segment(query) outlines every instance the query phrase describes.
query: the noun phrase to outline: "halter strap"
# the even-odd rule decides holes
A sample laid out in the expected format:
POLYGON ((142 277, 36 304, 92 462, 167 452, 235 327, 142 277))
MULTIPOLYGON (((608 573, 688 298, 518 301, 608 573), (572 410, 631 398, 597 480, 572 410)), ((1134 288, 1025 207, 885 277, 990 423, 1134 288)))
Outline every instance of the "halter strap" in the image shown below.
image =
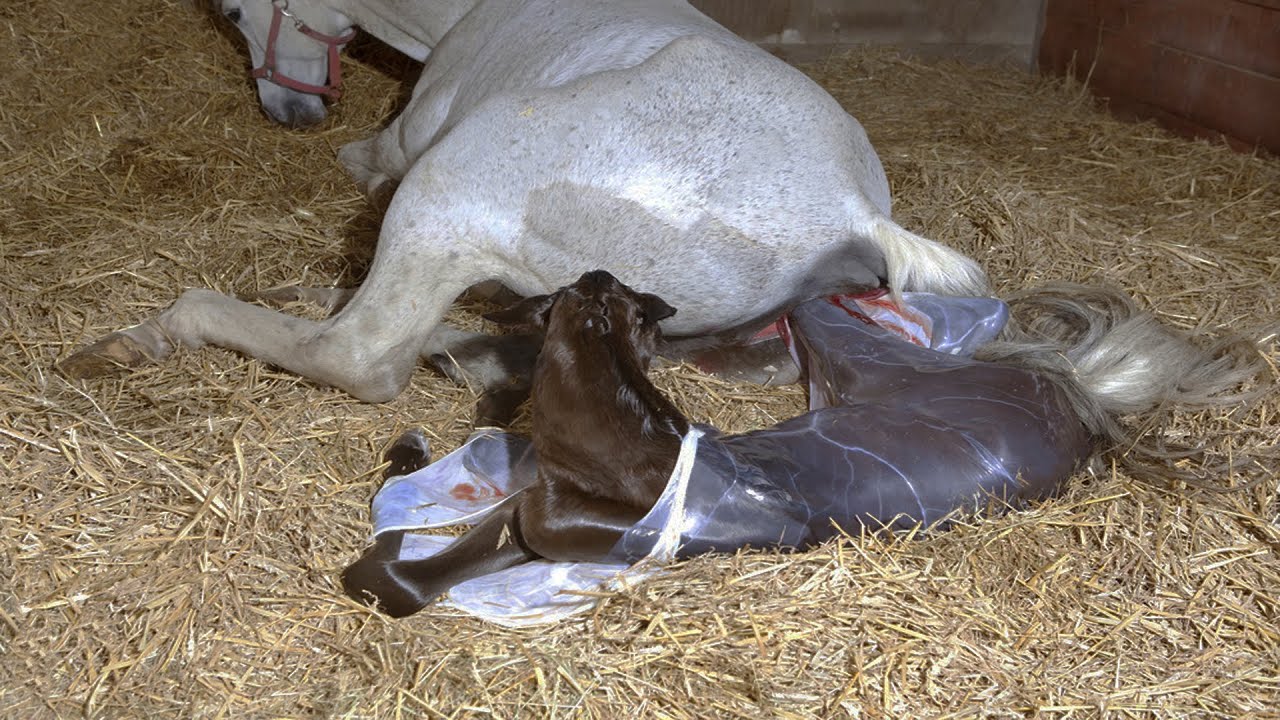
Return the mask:
POLYGON ((339 36, 325 34, 311 28, 295 15, 288 11, 288 0, 273 0, 273 13, 262 65, 251 70, 251 78, 264 79, 275 84, 303 93, 321 95, 331 100, 337 100, 341 95, 341 72, 339 48, 353 39, 357 33, 354 28, 339 36), (324 85, 306 83, 279 72, 276 67, 276 44, 283 17, 289 17, 299 32, 327 46, 328 77, 324 85))

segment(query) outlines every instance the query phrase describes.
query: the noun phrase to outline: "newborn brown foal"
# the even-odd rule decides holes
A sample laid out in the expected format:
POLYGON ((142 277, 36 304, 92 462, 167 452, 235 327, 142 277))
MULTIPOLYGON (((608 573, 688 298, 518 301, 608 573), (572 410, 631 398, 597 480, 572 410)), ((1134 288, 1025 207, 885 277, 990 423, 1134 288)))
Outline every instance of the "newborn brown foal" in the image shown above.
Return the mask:
MULTIPOLYGON (((341 576, 346 593, 359 600, 374 599, 379 609, 398 618, 417 611, 457 583, 541 557, 557 561, 603 560, 623 534, 652 508, 667 483, 689 423, 647 379, 646 373, 661 338, 658 323, 676 311, 655 295, 635 292, 604 271, 593 271, 551 295, 530 298, 490 316, 494 320, 546 333, 533 378, 533 440, 538 468, 537 482, 505 501, 442 553, 422 560, 397 561, 403 533, 387 533, 341 576)), ((412 441, 402 441, 388 455, 411 451, 412 441)), ((416 463, 397 456, 396 461, 412 468, 416 463)))

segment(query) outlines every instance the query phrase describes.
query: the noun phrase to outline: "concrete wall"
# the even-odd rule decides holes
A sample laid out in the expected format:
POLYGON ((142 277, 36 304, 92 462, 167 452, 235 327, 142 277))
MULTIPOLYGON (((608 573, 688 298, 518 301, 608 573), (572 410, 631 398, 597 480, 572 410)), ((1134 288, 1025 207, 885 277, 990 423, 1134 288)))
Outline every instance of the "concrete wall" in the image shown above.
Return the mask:
POLYGON ((984 62, 1012 62, 1030 68, 1034 52, 1043 0, 691 0, 692 4, 746 38, 772 47, 789 56, 820 56, 850 45, 891 45, 929 56, 949 56, 984 62))

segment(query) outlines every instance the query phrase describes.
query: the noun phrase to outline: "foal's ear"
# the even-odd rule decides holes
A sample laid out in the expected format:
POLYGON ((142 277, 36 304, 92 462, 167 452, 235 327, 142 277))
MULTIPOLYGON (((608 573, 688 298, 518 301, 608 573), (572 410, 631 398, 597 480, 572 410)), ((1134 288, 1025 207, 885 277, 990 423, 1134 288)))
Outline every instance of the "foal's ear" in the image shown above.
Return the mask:
POLYGON ((646 322, 653 322, 655 323, 668 318, 676 314, 677 310, 656 295, 649 293, 639 293, 640 306, 646 322))
POLYGON ((555 294, 530 297, 522 300, 504 309, 484 314, 484 318, 499 324, 507 326, 521 327, 529 329, 544 330, 549 322, 550 312, 555 300, 555 294))

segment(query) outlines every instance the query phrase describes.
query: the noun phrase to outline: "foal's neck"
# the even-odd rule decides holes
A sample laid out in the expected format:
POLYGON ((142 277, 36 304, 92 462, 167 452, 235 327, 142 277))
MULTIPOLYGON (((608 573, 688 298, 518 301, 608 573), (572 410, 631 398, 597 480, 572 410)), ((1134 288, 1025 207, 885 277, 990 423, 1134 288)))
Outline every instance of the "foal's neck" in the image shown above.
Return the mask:
POLYGON ((563 436, 559 440, 565 444, 583 443, 594 446, 597 451, 606 445, 619 445, 618 453, 654 452, 655 446, 677 445, 688 429, 688 421, 663 393, 651 383, 634 349, 612 336, 585 343, 562 343, 544 348, 540 357, 534 385, 534 419, 546 428, 577 428, 586 433, 563 436))

